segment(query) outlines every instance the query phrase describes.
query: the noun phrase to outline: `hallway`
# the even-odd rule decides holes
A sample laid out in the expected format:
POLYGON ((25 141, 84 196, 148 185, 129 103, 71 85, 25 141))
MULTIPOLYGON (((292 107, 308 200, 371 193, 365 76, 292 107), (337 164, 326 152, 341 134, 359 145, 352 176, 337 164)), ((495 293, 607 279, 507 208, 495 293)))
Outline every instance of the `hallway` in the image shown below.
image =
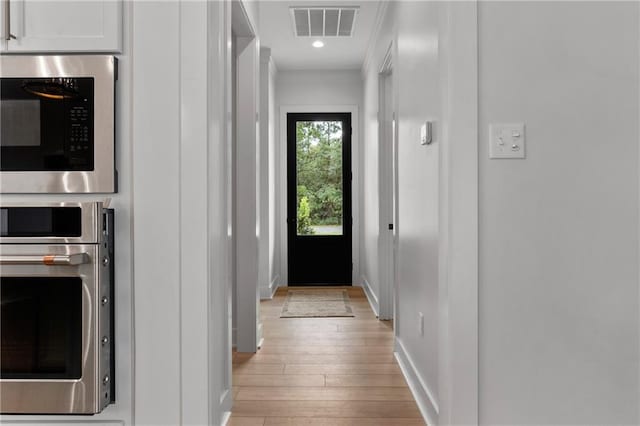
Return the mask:
POLYGON ((263 327, 264 343, 257 354, 234 353, 233 362, 234 403, 230 426, 266 425, 277 426, 310 425, 368 425, 425 425, 393 354, 393 331, 390 323, 378 321, 371 309, 362 289, 358 287, 347 287, 355 317, 351 318, 280 318, 280 313, 287 294, 287 287, 279 289, 272 300, 262 301, 260 305, 263 327))

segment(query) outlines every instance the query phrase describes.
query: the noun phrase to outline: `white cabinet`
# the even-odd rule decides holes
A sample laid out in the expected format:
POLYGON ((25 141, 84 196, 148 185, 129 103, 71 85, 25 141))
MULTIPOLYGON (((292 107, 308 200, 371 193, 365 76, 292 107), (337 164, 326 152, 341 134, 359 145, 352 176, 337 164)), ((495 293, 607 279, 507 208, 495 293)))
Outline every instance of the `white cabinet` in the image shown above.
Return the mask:
POLYGON ((2 4, 1 18, 3 51, 10 52, 120 52, 122 41, 122 0, 78 0, 72 1, 62 0, 58 1, 44 0, 0 0, 2 4), (7 12, 9 16, 8 25, 6 20, 7 12), (6 41, 10 33, 12 37, 6 41))
POLYGON ((6 13, 8 3, 4 3, 9 0, 0 0, 1 4, 0 11, 0 52, 5 52, 7 45, 7 43, 5 39, 8 35, 8 23, 6 17, 8 16, 6 13))

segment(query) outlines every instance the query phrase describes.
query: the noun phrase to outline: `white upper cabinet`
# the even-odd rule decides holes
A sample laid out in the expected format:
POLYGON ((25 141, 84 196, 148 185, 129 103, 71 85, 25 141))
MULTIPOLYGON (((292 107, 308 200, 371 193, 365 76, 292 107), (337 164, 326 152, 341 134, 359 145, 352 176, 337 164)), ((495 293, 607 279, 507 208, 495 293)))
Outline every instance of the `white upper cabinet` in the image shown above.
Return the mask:
POLYGON ((2 3, 0 24, 2 32, 2 50, 6 52, 111 52, 116 53, 121 51, 122 37, 122 0, 77 0, 73 1, 61 0, 0 0, 2 3), (6 17, 8 13, 8 23, 6 17))
POLYGON ((8 25, 6 12, 7 6, 5 2, 9 0, 0 0, 0 52, 4 52, 6 50, 7 44, 6 38, 9 36, 8 29, 7 31, 8 25))

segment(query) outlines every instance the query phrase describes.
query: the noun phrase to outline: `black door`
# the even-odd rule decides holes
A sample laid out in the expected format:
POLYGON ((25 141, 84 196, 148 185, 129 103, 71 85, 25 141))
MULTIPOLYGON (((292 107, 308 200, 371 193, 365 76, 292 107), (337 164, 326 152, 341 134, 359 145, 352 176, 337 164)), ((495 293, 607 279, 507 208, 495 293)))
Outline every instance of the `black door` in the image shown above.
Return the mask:
POLYGON ((287 117, 288 159, 288 264, 289 284, 351 285, 352 275, 351 148, 351 113, 289 113, 287 117))

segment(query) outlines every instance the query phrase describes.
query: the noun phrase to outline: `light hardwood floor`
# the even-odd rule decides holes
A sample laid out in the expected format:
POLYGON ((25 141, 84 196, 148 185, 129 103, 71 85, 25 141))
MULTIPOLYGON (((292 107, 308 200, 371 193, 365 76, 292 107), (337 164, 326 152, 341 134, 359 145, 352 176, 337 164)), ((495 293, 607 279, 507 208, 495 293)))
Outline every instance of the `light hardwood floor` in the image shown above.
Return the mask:
POLYGON ((343 287, 348 289, 355 318, 279 318, 288 288, 279 289, 273 300, 260 302, 264 344, 257 354, 234 353, 233 360, 234 403, 230 426, 348 426, 367 426, 424 425, 418 409, 393 355, 393 331, 390 323, 378 321, 371 309, 361 288, 343 287))

